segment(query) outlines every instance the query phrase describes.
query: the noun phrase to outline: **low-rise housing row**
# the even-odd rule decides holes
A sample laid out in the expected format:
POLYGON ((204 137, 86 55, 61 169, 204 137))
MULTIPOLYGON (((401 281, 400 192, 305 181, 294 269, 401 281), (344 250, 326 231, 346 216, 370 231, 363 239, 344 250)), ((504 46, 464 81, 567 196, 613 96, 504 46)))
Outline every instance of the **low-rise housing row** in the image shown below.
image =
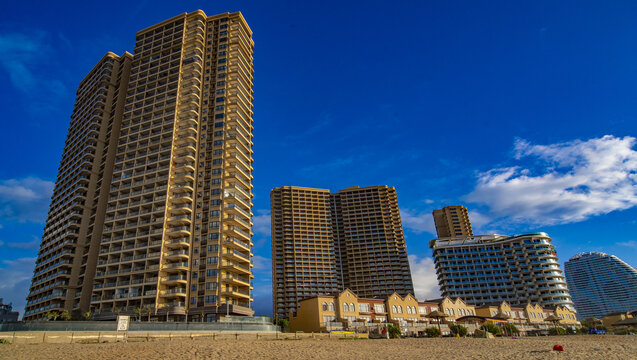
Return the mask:
POLYGON ((319 332, 340 330, 361 331, 368 331, 372 328, 382 327, 386 322, 398 325, 405 334, 418 335, 428 326, 440 325, 444 333, 448 332, 448 326, 457 322, 466 324, 471 333, 480 323, 487 321, 507 322, 515 324, 522 333, 546 329, 555 325, 546 319, 552 315, 559 319, 559 326, 579 326, 575 312, 565 306, 543 307, 537 304, 528 304, 524 306, 512 306, 505 301, 480 305, 467 304, 463 299, 446 297, 432 300, 419 301, 412 295, 401 296, 395 293, 383 299, 358 297, 352 290, 347 289, 340 293, 332 295, 315 296, 300 301, 297 311, 289 314, 290 323, 289 327, 290 331, 319 332))

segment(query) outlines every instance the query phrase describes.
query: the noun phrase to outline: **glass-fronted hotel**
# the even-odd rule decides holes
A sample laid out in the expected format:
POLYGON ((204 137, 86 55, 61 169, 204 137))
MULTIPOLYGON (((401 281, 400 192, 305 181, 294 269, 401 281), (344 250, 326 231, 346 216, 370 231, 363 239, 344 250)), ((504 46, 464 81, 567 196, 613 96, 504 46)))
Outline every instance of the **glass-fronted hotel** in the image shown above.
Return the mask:
POLYGON ((601 319, 606 315, 617 312, 627 312, 637 310, 637 270, 615 256, 599 252, 587 252, 575 255, 564 264, 566 279, 573 298, 574 303, 578 311, 578 319, 585 319, 593 317, 601 319))

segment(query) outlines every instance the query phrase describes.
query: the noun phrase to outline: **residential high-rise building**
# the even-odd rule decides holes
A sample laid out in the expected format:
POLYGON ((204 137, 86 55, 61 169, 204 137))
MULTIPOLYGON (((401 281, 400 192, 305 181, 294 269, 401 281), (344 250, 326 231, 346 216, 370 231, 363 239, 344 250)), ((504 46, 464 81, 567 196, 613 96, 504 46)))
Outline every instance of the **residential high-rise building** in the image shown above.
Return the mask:
POLYGON ((92 311, 98 319, 113 318, 116 313, 133 314, 136 309, 145 308, 157 319, 215 320, 221 314, 253 315, 251 308, 252 116, 253 41, 251 31, 240 12, 209 16, 199 10, 189 14, 185 13, 138 32, 134 56, 127 53, 120 57, 109 52, 80 84, 59 172, 25 313, 25 320, 44 319, 46 310, 92 311))
POLYGON ((578 253, 564 264, 565 276, 576 307, 578 311, 578 318, 582 320, 593 317, 601 319, 606 315, 618 312, 627 312, 637 310, 637 270, 615 256, 597 252, 578 253))
POLYGON ((447 206, 441 209, 432 210, 438 238, 454 237, 473 236, 473 232, 469 218, 467 207, 457 205, 459 206, 447 206))
POLYGON ((460 297, 470 304, 478 305, 489 303, 505 301, 514 306, 523 306, 528 303, 537 304, 544 307, 563 306, 573 309, 573 303, 558 261, 557 254, 549 236, 545 233, 539 232, 511 236, 491 235, 440 238, 432 240, 429 244, 432 249, 440 289, 442 296, 460 297))
POLYGON ((273 298, 274 315, 286 318, 290 311, 295 311, 301 300, 312 296, 330 294, 349 289, 365 297, 383 297, 396 292, 402 295, 413 294, 413 287, 395 189, 387 186, 349 187, 336 193, 321 189, 285 186, 271 190, 273 298))

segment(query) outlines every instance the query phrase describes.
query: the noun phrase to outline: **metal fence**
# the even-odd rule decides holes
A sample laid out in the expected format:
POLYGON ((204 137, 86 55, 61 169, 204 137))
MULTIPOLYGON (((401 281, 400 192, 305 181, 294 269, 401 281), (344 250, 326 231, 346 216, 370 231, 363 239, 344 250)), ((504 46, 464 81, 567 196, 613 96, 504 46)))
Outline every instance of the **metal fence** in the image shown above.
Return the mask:
MULTIPOLYGON (((235 321, 199 323, 193 322, 188 323, 182 322, 130 322, 129 331, 140 331, 145 332, 164 331, 177 332, 181 331, 190 332, 199 332, 203 331, 216 332, 239 332, 243 331, 254 332, 274 332, 278 330, 278 327, 268 322, 260 320, 250 322, 247 318, 240 321, 235 321)), ((5 332, 32 331, 112 331, 116 330, 116 321, 47 321, 45 322, 30 322, 4 323, 0 324, 0 331, 5 332)))

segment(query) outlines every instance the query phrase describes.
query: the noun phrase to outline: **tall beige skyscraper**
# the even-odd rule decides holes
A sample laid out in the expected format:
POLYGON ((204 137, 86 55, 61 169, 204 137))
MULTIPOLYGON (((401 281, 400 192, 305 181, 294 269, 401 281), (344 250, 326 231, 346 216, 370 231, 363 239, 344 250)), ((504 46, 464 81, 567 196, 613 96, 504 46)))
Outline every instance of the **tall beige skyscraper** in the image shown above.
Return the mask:
POLYGON ((284 186, 271 191, 273 298, 274 315, 287 318, 289 311, 295 311, 300 301, 311 296, 329 294, 348 288, 362 297, 383 297, 395 292, 402 294, 414 294, 395 188, 386 186, 350 187, 335 193, 322 189, 284 186))
POLYGON ((441 209, 437 209, 433 211, 433 215, 435 223, 438 238, 469 236, 474 236, 469 218, 467 207, 457 205, 455 206, 447 206, 441 209))
POLYGON ((113 318, 117 312, 132 314, 139 308, 147 309, 156 319, 211 321, 224 314, 252 315, 251 305, 252 111, 253 48, 252 33, 240 12, 209 16, 199 10, 172 18, 137 33, 134 56, 127 53, 120 57, 109 52, 80 84, 59 172, 25 313, 25 320, 44 319, 45 311, 93 312, 96 319, 113 318))

